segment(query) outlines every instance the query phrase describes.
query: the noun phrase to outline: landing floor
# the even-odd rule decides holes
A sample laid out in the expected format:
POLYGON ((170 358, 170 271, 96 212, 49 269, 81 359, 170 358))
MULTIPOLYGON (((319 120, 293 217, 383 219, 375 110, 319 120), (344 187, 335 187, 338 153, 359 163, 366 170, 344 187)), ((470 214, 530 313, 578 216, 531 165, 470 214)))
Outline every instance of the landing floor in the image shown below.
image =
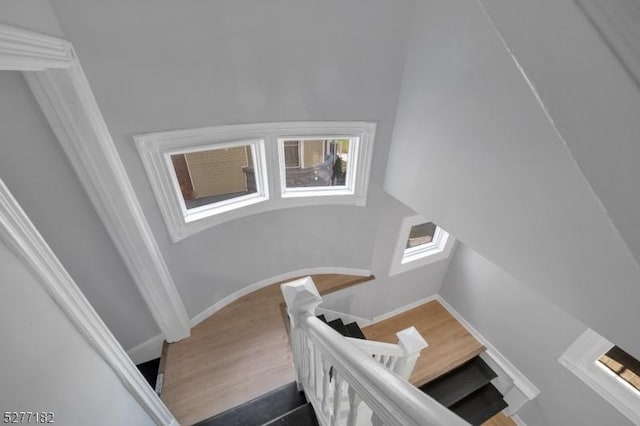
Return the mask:
MULTIPOLYGON (((242 297, 214 314, 192 329, 190 338, 168 345, 165 358, 164 381, 161 398, 182 426, 190 425, 257 397, 294 380, 291 351, 280 305, 284 302, 280 290, 280 283, 276 283, 242 297)), ((325 294, 372 279, 368 277, 328 274, 312 276, 320 294, 325 294)))
POLYGON ((416 386, 420 386, 449 371, 478 355, 484 350, 484 346, 473 337, 438 301, 432 301, 388 319, 363 328, 363 332, 368 340, 374 340, 397 344, 398 340, 395 333, 412 326, 416 328, 427 342, 429 346, 422 351, 410 380, 416 386))

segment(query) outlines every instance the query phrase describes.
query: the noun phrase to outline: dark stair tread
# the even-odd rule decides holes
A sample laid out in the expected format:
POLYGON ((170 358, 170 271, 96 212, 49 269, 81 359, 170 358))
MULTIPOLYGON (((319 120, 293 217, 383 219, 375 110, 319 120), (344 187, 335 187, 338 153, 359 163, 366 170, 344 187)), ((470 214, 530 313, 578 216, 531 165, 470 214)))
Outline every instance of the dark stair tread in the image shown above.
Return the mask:
POLYGON ((362 339, 366 340, 365 336, 356 322, 351 322, 353 323, 346 324, 345 327, 347 330, 349 337, 362 339))
POLYGON ((480 425, 509 406, 503 399, 502 395, 492 384, 488 384, 483 387, 452 406, 449 408, 456 414, 468 422, 473 425, 480 425))
POLYGON ((448 373, 420 387, 421 390, 446 407, 450 407, 470 394, 488 384, 493 379, 498 376, 480 357, 476 357, 468 362, 448 373))
POLYGON ((312 406, 309 402, 269 422, 263 426, 319 426, 312 406))
POLYGON ((336 331, 342 335, 349 337, 348 332, 343 322, 340 318, 336 319, 328 322, 328 325, 334 329, 336 331))
POLYGON ((292 382, 249 401, 198 423, 196 426, 260 426, 289 412, 306 403, 306 399, 302 393, 298 391, 296 383, 292 382))
POLYGON ((318 315, 317 318, 321 320, 322 322, 327 323, 327 322, 326 318, 324 314, 320 314, 322 315, 318 315))
POLYGON ((145 378, 151 387, 155 389, 157 379, 160 365, 160 358, 157 358, 137 365, 136 366, 138 369, 145 378))

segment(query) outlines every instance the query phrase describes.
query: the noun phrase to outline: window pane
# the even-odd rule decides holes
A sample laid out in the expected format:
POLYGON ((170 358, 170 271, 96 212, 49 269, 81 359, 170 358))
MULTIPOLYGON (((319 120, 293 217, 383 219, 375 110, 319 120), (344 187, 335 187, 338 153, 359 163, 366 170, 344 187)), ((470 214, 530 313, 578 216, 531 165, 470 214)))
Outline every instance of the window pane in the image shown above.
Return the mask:
POLYGON ((215 203, 257 192, 254 170, 252 166, 252 149, 251 145, 241 146, 180 154, 175 154, 171 156, 173 166, 181 191, 187 209, 215 203))
POLYGON ((292 141, 284 141, 286 188, 345 186, 348 168, 350 163, 349 156, 351 145, 351 139, 307 139, 292 141))
POLYGON ((416 225, 411 228, 408 240, 405 248, 410 248, 419 246, 425 244, 430 243, 433 239, 435 232, 437 226, 431 222, 427 223, 416 225))
POLYGON ((630 384, 640 392, 640 362, 629 354, 618 347, 615 346, 599 359, 600 362, 615 373, 621 378, 630 384))

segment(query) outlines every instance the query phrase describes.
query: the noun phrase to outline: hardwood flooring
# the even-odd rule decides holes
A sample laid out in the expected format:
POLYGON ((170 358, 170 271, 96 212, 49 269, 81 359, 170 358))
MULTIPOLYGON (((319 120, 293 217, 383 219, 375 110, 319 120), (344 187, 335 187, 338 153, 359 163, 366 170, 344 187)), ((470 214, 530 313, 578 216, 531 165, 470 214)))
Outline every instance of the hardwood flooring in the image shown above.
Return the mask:
MULTIPOLYGON (((283 302, 279 282, 251 293, 225 307, 192 329, 191 336, 185 340, 167 345, 164 363, 164 384, 161 398, 182 425, 190 425, 257 397, 294 380, 291 351, 280 307, 283 302)), ((374 278, 332 274, 312 275, 320 294, 325 294, 367 281, 374 278)))
POLYGON ((395 333, 411 326, 415 327, 430 345, 422 351, 410 380, 415 386, 420 386, 464 363, 484 351, 484 346, 479 342, 437 301, 432 301, 396 316, 363 328, 362 330, 367 339, 393 343, 398 343, 395 333))
MULTIPOLYGON (((167 344, 164 365, 164 381, 162 399, 180 423, 186 426, 208 418, 259 396, 294 380, 291 351, 280 306, 283 302, 278 282, 241 298, 217 312, 194 328, 190 337, 180 342, 167 344)), ((414 325, 431 345, 423 351, 411 379, 413 383, 419 385, 446 372, 481 352, 484 348, 437 302, 431 302, 394 317, 364 328, 365 335, 370 339, 397 343, 396 332, 414 325)), ((366 281, 372 278, 325 274, 312 276, 321 295, 366 281)))
POLYGON ((481 425, 484 426, 516 426, 516 423, 509 417, 508 417, 502 413, 499 413, 481 425))

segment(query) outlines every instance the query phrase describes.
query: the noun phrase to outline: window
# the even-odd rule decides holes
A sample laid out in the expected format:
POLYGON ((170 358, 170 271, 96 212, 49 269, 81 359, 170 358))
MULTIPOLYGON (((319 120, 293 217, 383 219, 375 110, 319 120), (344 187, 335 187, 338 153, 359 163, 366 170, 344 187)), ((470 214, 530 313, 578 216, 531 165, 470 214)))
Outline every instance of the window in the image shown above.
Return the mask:
POLYGON ((447 258, 449 255, 454 243, 454 239, 445 231, 432 222, 426 220, 420 216, 412 216, 404 219, 400 232, 391 268, 390 275, 392 275, 412 269, 447 258))
POLYGON ((354 194, 354 168, 350 158, 358 158, 358 137, 334 136, 332 137, 309 137, 283 138, 279 139, 280 157, 280 164, 281 192, 283 197, 317 196, 349 194, 354 194))
POLYGON ((144 134, 133 136, 172 241, 176 242, 209 227, 244 216, 281 208, 332 204, 364 206, 366 202, 376 124, 363 122, 285 122, 211 127, 144 134))
POLYGON ((640 392, 640 361, 635 358, 617 346, 615 346, 599 358, 598 361, 635 389, 636 391, 640 392))
POLYGON ((264 186, 259 173, 257 176, 255 169, 257 146, 263 144, 262 140, 243 142, 229 143, 206 147, 193 150, 167 153, 172 167, 173 183, 176 189, 185 221, 189 222, 209 215, 216 214, 267 200, 264 186))
POLYGON ((638 361, 628 354, 591 329, 587 329, 560 357, 558 361, 628 418, 633 424, 640 424, 640 392, 636 386, 638 375, 638 361))

